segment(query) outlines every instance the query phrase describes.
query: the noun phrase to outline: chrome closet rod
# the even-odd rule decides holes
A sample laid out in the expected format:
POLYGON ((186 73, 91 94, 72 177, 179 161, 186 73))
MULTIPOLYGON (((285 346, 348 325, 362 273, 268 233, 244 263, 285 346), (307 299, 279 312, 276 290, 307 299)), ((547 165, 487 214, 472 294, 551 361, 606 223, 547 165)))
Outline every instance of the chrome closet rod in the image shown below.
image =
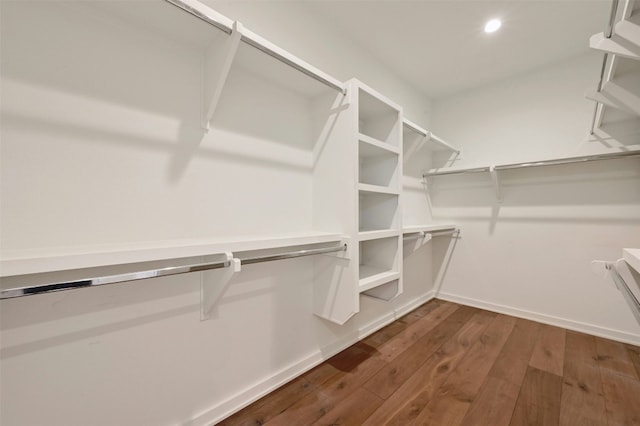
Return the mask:
POLYGON ((203 12, 180 0, 164 0, 171 4, 196 17, 201 20, 223 31, 228 34, 232 34, 232 28, 225 25, 211 17, 210 17, 203 12))
MULTIPOLYGON (((612 37, 615 18, 617 13, 618 4, 619 0, 613 0, 611 9, 610 16, 607 28, 604 34, 607 39, 612 37)), ((599 82, 597 88, 597 92, 600 92, 602 89, 605 72, 609 54, 608 53, 604 53, 599 82)), ((592 123, 590 134, 594 135, 596 122, 599 103, 596 100, 595 104, 592 123)))
POLYGON ((430 234, 433 237, 442 236, 452 234, 458 232, 458 228, 451 228, 453 229, 441 230, 432 232, 424 231, 424 234, 414 235, 416 236, 403 237, 403 241, 408 241, 425 238, 426 234, 430 234))
POLYGON ((290 259, 299 257, 330 253, 342 251, 346 251, 348 245, 346 244, 337 247, 314 249, 302 250, 288 253, 273 255, 261 256, 249 258, 239 258, 242 265, 259 263, 264 262, 280 260, 290 259))
POLYGON ((0 291, 0 300, 52 292, 113 284, 181 274, 224 268, 230 266, 231 261, 218 261, 213 262, 171 267, 142 271, 99 277, 82 279, 70 281, 44 284, 6 289, 0 291))
MULTIPOLYGON (((231 261, 218 261, 213 262, 148 270, 101 277, 89 278, 70 281, 44 284, 6 289, 0 291, 0 300, 45 293, 112 284, 161 277, 196 272, 218 269, 230 266, 231 261)), ((281 254, 240 259, 241 264, 249 264, 294 258, 313 255, 343 251, 347 250, 347 243, 338 247, 303 250, 281 254)))
MULTIPOLYGON (((528 162, 499 165, 495 166, 495 171, 524 168, 546 166, 579 163, 601 160, 615 159, 627 157, 633 157, 640 156, 640 150, 635 150, 631 151, 598 154, 575 157, 553 159, 535 162, 528 162)), ((491 167, 480 167, 474 168, 428 172, 423 174, 423 178, 446 175, 482 172, 489 171, 491 167)))

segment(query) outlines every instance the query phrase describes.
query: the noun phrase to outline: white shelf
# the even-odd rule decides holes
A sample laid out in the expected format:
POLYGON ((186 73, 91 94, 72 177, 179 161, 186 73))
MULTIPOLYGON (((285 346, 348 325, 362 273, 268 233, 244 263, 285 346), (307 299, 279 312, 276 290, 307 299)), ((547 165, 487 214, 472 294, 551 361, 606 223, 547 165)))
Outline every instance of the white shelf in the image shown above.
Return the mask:
POLYGON ((311 232, 295 234, 247 237, 232 239, 173 240, 88 247, 65 247, 36 250, 11 251, 3 252, 0 262, 0 276, 9 276, 96 267, 210 255, 231 252, 245 251, 334 242, 338 242, 346 238, 341 234, 311 232))
MULTIPOLYGON (((359 141, 376 148, 398 155, 400 152, 400 148, 378 140, 374 138, 361 133, 358 135, 359 141)), ((360 156, 375 156, 380 154, 374 149, 367 150, 360 149, 360 156)))
POLYGON ((361 266, 360 269, 359 292, 363 292, 387 283, 391 281, 399 279, 400 273, 396 271, 385 270, 385 269, 368 266, 361 266))
POLYGON ((623 259, 633 268, 640 274, 640 249, 625 248, 623 251, 623 259))
POLYGON ((457 225, 452 223, 443 223, 439 224, 432 224, 418 225, 406 226, 402 228, 403 234, 417 233, 422 232, 434 232, 451 229, 453 228, 457 228, 457 225))
POLYGON ((365 231, 359 232, 358 237, 359 241, 367 241, 376 239, 392 237, 396 236, 400 236, 400 231, 396 230, 373 230, 369 231, 365 231))
POLYGON ((362 192, 374 193, 378 194, 399 195, 400 191, 397 189, 377 185, 373 185, 362 183, 358 183, 358 190, 362 192))

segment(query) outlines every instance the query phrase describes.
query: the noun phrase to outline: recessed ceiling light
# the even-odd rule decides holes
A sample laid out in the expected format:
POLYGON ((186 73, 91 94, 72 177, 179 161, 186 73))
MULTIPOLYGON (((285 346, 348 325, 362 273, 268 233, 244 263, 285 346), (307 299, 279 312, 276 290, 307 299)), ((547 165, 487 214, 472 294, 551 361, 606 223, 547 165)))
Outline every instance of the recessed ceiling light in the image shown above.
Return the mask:
POLYGON ((501 26, 501 20, 497 19, 491 19, 485 24, 484 31, 487 33, 492 33, 498 30, 501 26))

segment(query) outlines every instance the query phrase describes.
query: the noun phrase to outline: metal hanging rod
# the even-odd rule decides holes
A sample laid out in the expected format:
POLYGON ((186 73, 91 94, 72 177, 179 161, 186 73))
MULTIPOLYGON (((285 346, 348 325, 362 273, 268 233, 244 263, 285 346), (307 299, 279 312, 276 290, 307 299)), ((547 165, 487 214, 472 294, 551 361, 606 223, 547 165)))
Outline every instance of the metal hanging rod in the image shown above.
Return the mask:
MULTIPOLYGON (((211 270, 225 268, 231 265, 231 260, 220 261, 164 268, 99 277, 82 279, 63 282, 51 283, 5 289, 0 291, 0 300, 33 295, 81 288, 92 287, 146 279, 211 270)), ((337 247, 303 250, 280 254, 241 259, 241 264, 250 264, 308 256, 343 251, 347 251, 347 243, 337 247)))
MULTIPOLYGON (((295 62, 268 46, 251 36, 248 31, 241 31, 241 41, 255 48, 295 69, 343 94, 346 94, 346 88, 339 84, 295 62)), ((185 11, 211 25, 212 25, 230 35, 233 31, 232 27, 221 22, 221 17, 215 18, 210 12, 204 11, 184 0, 164 0, 185 11)))
POLYGON ((45 293, 81 288, 92 287, 146 279, 167 276, 210 270, 224 268, 230 266, 230 261, 218 261, 214 262, 163 268, 108 276, 76 280, 72 281, 52 283, 6 289, 0 292, 0 300, 45 293))
MULTIPOLYGON (((612 37, 615 19, 617 12, 619 0, 613 0, 610 15, 609 21, 606 30, 604 34, 605 38, 610 38, 612 37)), ((597 92, 600 92, 602 90, 606 67, 609 55, 608 53, 604 53, 600 76, 599 82, 597 86, 597 92)), ((597 120, 598 110, 600 103, 596 101, 595 105, 594 110, 590 134, 593 135, 595 131, 596 122, 597 120)))
POLYGON ((407 236, 409 237, 403 237, 403 241, 408 241, 420 239, 425 238, 428 234, 432 237, 442 236, 447 235, 459 233, 459 229, 455 228, 447 229, 432 232, 426 231, 421 231, 416 234, 418 235, 407 236))
POLYGON ((311 249, 275 255, 260 256, 256 257, 248 258, 240 258, 241 264, 243 265, 252 264, 271 261, 282 260, 300 257, 322 254, 344 251, 348 250, 347 249, 347 244, 340 245, 342 246, 327 248, 311 249))
MULTIPOLYGON (((640 150, 617 152, 611 153, 588 155, 584 156, 563 158, 547 160, 535 162, 528 162, 498 165, 493 169, 497 171, 524 168, 579 163, 601 160, 605 160, 640 156, 640 150)), ((490 172, 491 166, 472 168, 462 169, 437 171, 424 173, 423 178, 446 175, 483 172, 490 172)))

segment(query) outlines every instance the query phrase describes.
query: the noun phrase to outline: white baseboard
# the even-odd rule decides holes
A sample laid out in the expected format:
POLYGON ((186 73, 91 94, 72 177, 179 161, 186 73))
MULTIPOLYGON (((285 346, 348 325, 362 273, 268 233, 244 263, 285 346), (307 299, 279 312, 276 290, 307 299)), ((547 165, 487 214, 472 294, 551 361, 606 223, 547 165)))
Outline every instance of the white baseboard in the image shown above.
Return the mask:
POLYGON ((213 425, 252 403, 323 362, 338 353, 425 303, 434 298, 436 292, 432 290, 417 298, 413 299, 402 306, 362 327, 356 331, 304 358, 281 370, 270 377, 254 385, 198 415, 183 424, 185 426, 206 426, 213 425))
POLYGON ((469 298, 449 293, 440 292, 435 296, 440 299, 475 307, 498 313, 505 314, 563 328, 634 345, 640 345, 640 335, 633 334, 585 323, 538 313, 476 299, 469 298))

